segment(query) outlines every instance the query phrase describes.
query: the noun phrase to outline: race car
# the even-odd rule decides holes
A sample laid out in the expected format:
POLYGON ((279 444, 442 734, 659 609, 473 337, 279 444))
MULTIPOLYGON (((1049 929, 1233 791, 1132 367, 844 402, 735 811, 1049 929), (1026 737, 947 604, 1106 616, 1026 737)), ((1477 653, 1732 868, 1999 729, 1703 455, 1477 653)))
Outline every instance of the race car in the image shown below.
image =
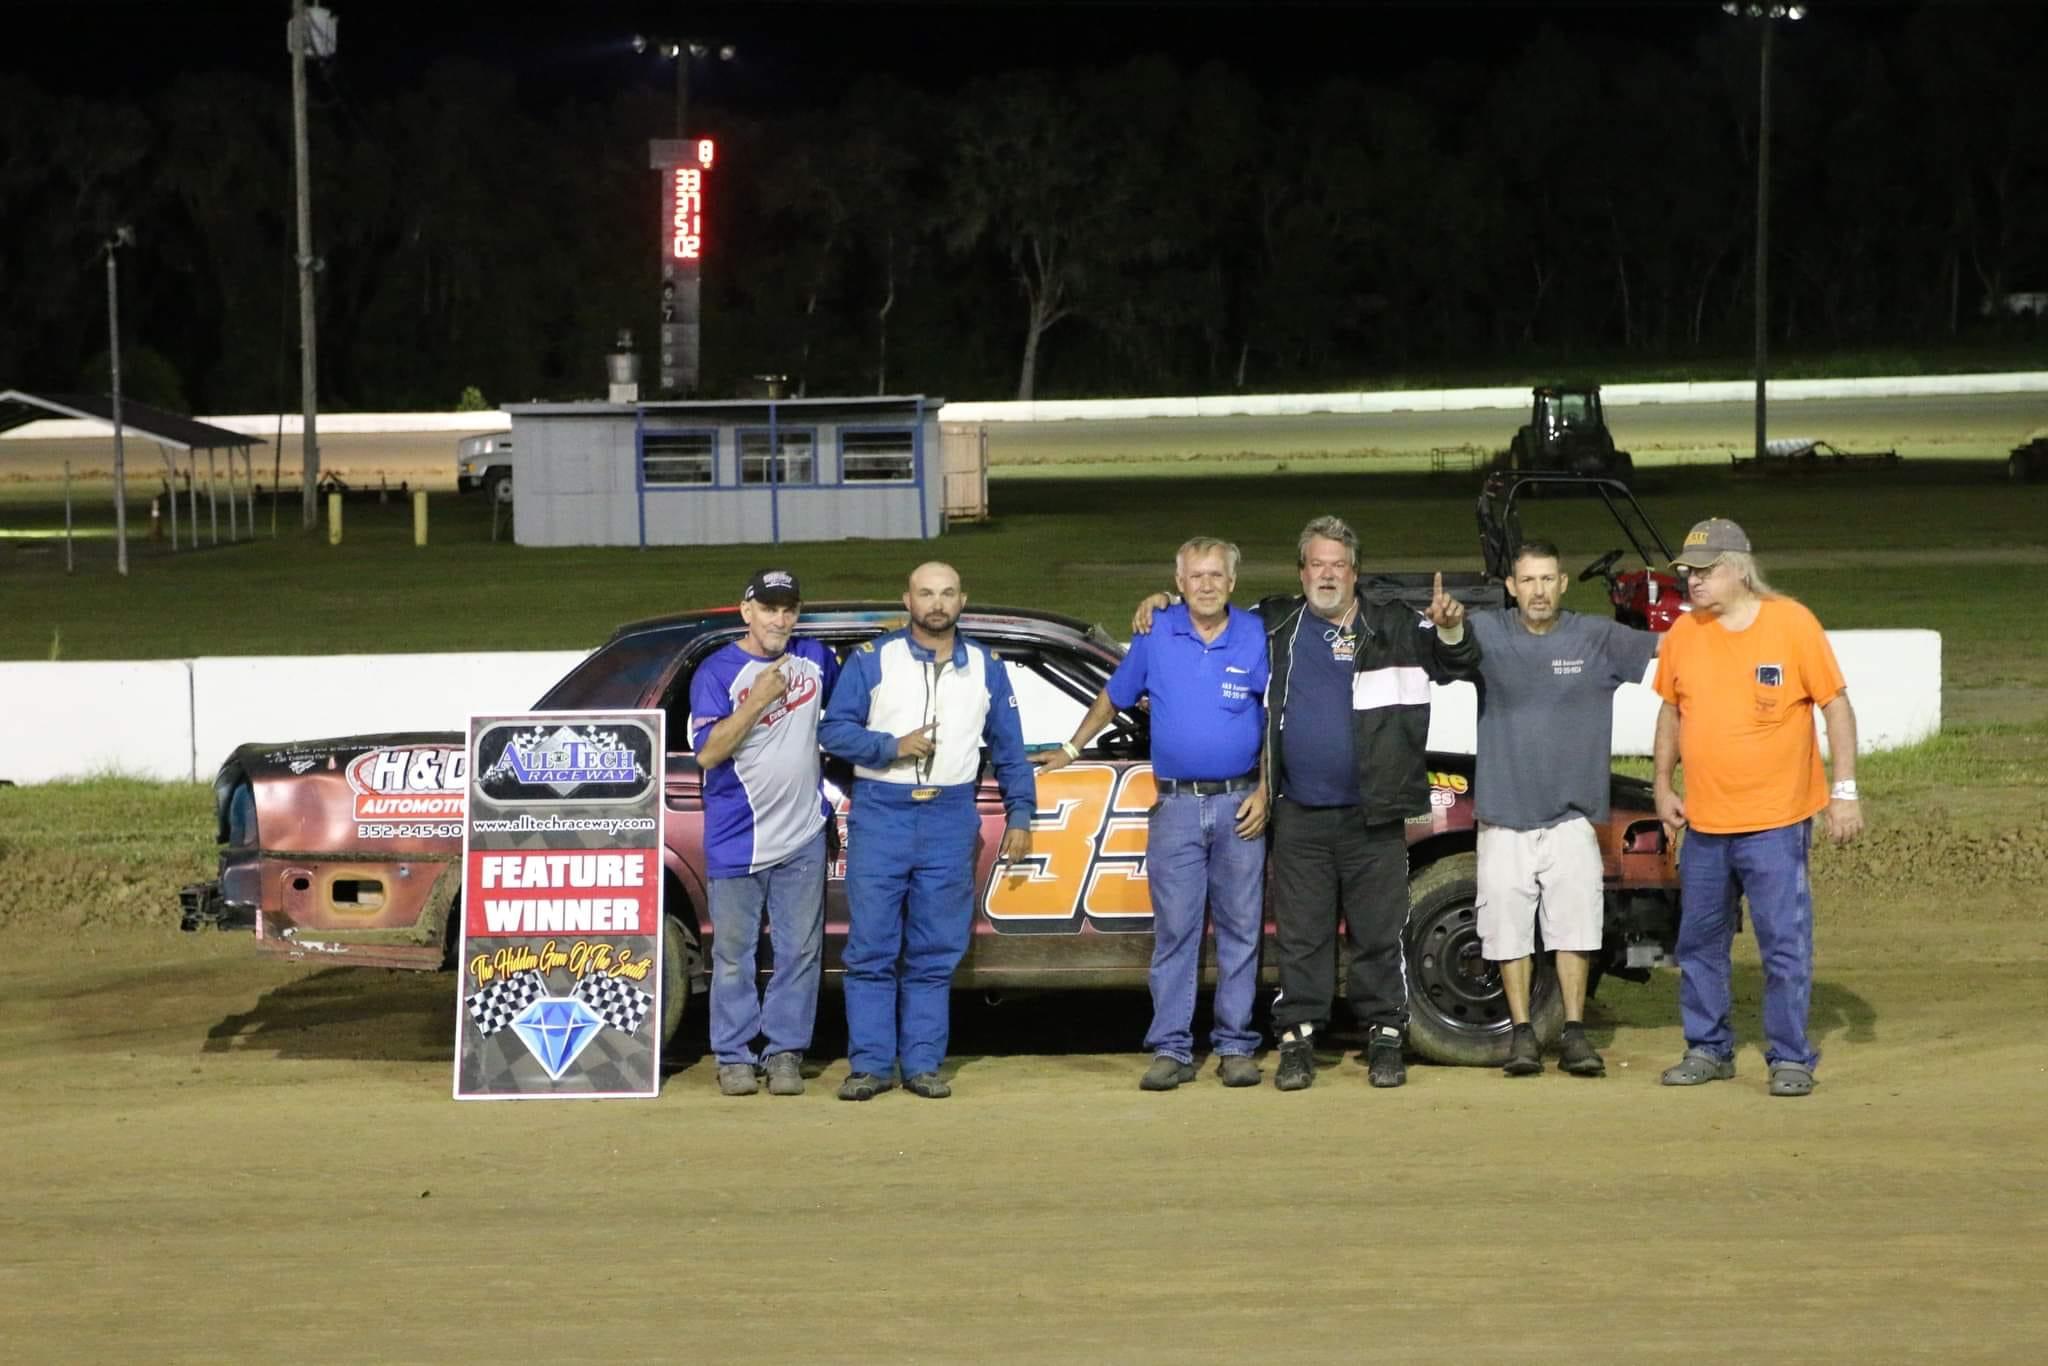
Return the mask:
MULTIPOLYGON (((182 927, 252 931, 259 949, 288 958, 387 968, 446 969, 455 951, 466 774, 465 738, 459 733, 405 733, 238 747, 215 779, 219 877, 181 892, 182 927)), ((1038 777, 1032 856, 995 877, 1004 812, 992 779, 983 778, 973 937, 955 979, 958 988, 1143 987, 1153 947, 1146 870, 1147 813, 1155 798, 1146 714, 1123 711, 1073 765, 1038 777)), ((702 773, 688 746, 688 685, 698 665, 745 630, 736 607, 624 625, 535 703, 535 710, 656 708, 666 712, 663 1034, 674 1036, 692 992, 704 988, 710 932, 703 840, 702 773)), ((1408 822, 1411 907, 1407 933, 1412 1052, 1434 1062, 1493 1065, 1505 1059, 1510 1027, 1498 974, 1481 953, 1476 920, 1472 757, 1431 755, 1431 808, 1408 822)), ((999 651, 1014 683, 1028 747, 1055 746, 1068 737, 1119 661, 1121 650, 1100 628, 1054 614, 989 607, 964 614, 960 629, 999 651)), ((1670 958, 1679 916, 1676 869, 1646 782, 1615 775, 1612 818, 1598 831, 1606 874, 1606 941, 1594 971, 1641 980, 1670 958)), ((798 631, 844 652, 903 623, 900 607, 866 603, 809 605, 798 631)), ((848 774, 826 768, 839 803, 839 856, 828 877, 826 973, 836 980, 847 921, 843 855, 848 774)), ((1537 979, 1531 1011, 1546 1040, 1562 1026, 1562 999, 1547 968, 1537 979)))

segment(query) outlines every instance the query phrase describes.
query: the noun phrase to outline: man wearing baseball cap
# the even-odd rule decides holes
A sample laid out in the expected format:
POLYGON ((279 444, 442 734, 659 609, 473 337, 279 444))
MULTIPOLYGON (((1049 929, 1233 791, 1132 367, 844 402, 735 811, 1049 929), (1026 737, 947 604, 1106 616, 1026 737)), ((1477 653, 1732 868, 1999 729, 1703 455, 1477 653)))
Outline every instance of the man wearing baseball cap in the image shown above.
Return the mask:
POLYGON ((1669 835, 1687 830, 1680 857, 1682 918, 1676 952, 1681 971, 1680 1004, 1688 1051, 1661 1079, 1665 1085, 1688 1086, 1734 1077, 1734 1039, 1730 1015, 1731 952, 1739 897, 1746 897, 1763 964, 1765 1049, 1771 1096, 1809 1095, 1818 1058, 1805 1033, 1812 983, 1812 913, 1807 861, 1813 817, 1820 815, 1837 844, 1853 840, 1864 824, 1855 780, 1856 722, 1833 651, 1812 612, 1766 584, 1740 526, 1724 518, 1710 518, 1692 527, 1673 566, 1687 579, 1691 611, 1674 625, 1661 647, 1654 685, 1663 699, 1655 736, 1656 807, 1669 835), (1813 711, 1818 706, 1826 726, 1834 780, 1829 784, 1816 743, 1813 711), (1686 778, 1683 797, 1673 783, 1680 765, 1686 778))
POLYGON ((764 569, 745 586, 740 609, 747 633, 709 656, 691 681, 689 732, 703 776, 704 835, 713 933, 710 1036, 720 1091, 730 1097, 757 1092, 757 1071, 765 1071, 771 1095, 796 1095, 804 1090, 800 1060, 812 1037, 821 967, 828 808, 822 795, 818 724, 839 669, 835 653, 815 640, 792 638, 803 602, 800 583, 788 569, 764 569), (757 991, 757 947, 764 914, 770 929, 775 969, 764 996, 757 991))

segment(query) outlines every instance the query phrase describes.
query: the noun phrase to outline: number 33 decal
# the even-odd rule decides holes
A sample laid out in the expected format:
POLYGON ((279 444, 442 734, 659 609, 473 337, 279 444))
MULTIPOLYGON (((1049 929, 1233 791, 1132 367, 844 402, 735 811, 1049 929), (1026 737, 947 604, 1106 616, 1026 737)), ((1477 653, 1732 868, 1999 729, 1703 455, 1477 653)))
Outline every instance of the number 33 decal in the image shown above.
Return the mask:
POLYGON ((1069 932, 1079 929, 1084 919, 1108 931, 1147 929, 1151 915, 1145 864, 1149 808, 1157 801, 1151 765, 1138 765, 1122 771, 1104 764, 1075 764, 1037 776, 1037 813, 1032 823, 1033 853, 1026 859, 997 871, 983 894, 983 910, 994 927, 1005 932, 1069 932))

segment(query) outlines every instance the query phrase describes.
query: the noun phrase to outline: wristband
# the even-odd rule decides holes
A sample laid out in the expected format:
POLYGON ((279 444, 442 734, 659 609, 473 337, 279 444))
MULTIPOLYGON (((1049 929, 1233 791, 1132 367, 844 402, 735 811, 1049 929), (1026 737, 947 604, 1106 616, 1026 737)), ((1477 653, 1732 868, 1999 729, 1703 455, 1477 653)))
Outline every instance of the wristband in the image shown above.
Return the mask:
POLYGON ((1062 742, 1060 746, 1070 760, 1078 760, 1081 756, 1081 752, 1071 740, 1062 742))
POLYGON ((1831 800, 1859 801, 1858 785, 1854 779, 1845 779, 1834 782, 1830 791, 1831 800))

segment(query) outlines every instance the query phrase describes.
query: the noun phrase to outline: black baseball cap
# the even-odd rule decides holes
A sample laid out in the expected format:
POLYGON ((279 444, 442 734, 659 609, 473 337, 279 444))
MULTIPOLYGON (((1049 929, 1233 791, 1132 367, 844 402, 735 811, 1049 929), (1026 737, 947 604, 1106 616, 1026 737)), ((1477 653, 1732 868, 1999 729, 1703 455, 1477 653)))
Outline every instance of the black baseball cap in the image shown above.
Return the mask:
POLYGON ((802 601, 802 590, 794 572, 783 569, 764 569, 753 574, 744 591, 742 601, 756 601, 771 605, 796 605, 802 601))

